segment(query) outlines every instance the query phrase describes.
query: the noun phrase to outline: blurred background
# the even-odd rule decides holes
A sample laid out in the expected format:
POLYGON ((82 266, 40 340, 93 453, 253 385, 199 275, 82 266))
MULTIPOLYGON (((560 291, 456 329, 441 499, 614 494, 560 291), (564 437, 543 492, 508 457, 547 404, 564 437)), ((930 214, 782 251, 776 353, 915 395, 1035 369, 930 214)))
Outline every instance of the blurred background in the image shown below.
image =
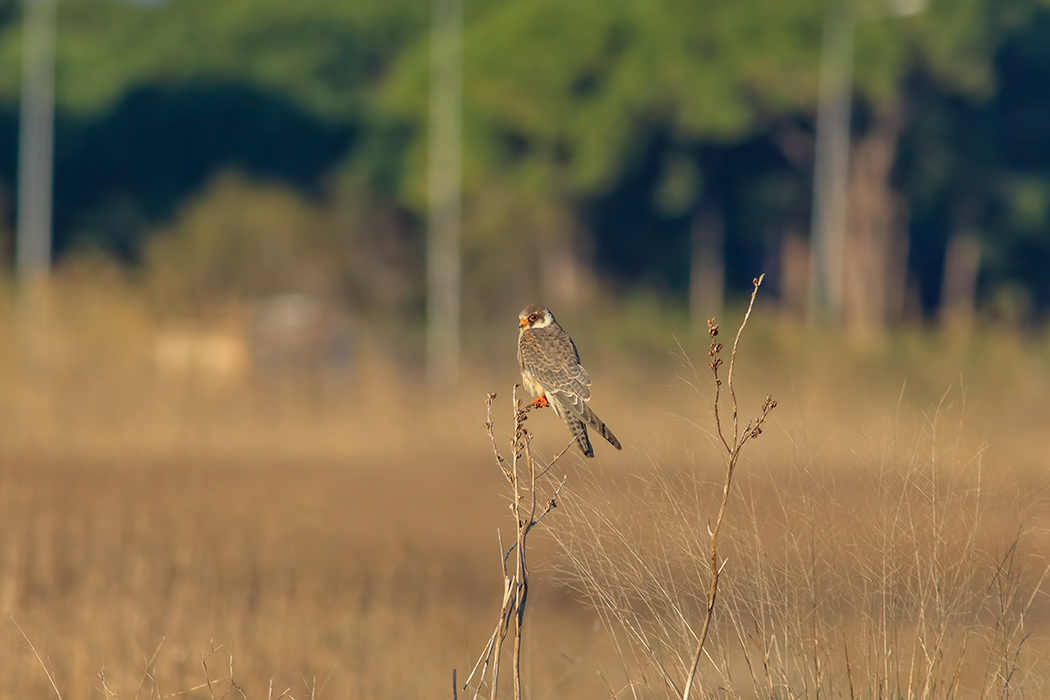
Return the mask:
MULTIPOLYGON (((574 337, 594 381, 594 406, 626 445, 621 455, 597 445, 599 468, 573 455, 569 472, 627 474, 640 465, 686 465, 717 483, 721 462, 703 430, 711 418, 707 364, 707 318, 733 326, 758 274, 766 274, 741 360, 742 399, 757 407, 772 392, 781 406, 758 451, 771 475, 803 462, 846 475, 864 451, 911 454, 932 413, 951 416, 953 444, 986 456, 996 486, 1035 498, 1048 485, 1044 435, 1050 371, 1050 10, 1048 0, 742 0, 737 2, 576 0, 0 0, 0 513, 0 605, 49 656, 39 665, 13 625, 2 634, 0 699, 48 693, 47 665, 67 697, 92 697, 118 688, 160 695, 203 683, 201 656, 222 643, 249 694, 260 697, 273 677, 303 693, 355 698, 443 696, 451 670, 482 650, 500 600, 495 531, 507 517, 483 424, 485 392, 498 392, 497 415, 509 418, 518 309, 545 302, 574 337)), ((593 615, 565 588, 541 589, 531 683, 537 695, 608 697, 595 672, 608 650, 593 615)), ((542 450, 561 450, 565 427, 546 414, 531 423, 542 450)), ((223 655, 215 676, 232 671, 223 655)))

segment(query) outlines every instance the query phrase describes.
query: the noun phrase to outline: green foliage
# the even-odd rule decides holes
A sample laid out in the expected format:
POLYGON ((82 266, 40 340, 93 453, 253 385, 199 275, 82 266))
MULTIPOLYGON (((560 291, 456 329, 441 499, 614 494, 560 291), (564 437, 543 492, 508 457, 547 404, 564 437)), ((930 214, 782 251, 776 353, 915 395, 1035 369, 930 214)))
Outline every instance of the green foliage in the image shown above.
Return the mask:
MULTIPOLYGON (((407 0, 332 2, 325 0, 224 0, 170 0, 148 6, 116 0, 67 0, 58 4, 57 97, 61 105, 77 112, 104 110, 130 87, 145 82, 190 80, 205 77, 211 80, 237 80, 285 93, 323 114, 345 117, 362 111, 365 93, 380 80, 386 67, 405 39, 421 29, 426 20, 424 4, 407 0)), ((0 36, 0 95, 14 100, 18 90, 21 49, 21 24, 7 25, 0 36)))
MULTIPOLYGON (((533 197, 605 191, 632 166, 653 129, 666 130, 678 144, 740 141, 791 115, 814 111, 827 1, 822 0, 721 2, 596 0, 563 3, 552 0, 509 0, 485 5, 487 10, 467 19, 464 56, 465 184, 468 192, 478 191, 493 174, 508 173, 521 192, 533 197)), ((951 89, 986 95, 991 86, 990 64, 997 26, 987 21, 996 4, 988 0, 934 0, 926 11, 910 16, 895 16, 891 5, 873 2, 858 4, 855 49, 856 94, 873 103, 898 100, 902 80, 920 64, 951 89)), ((402 56, 397 72, 384 90, 383 104, 391 114, 416 125, 406 198, 422 206, 427 108, 428 53, 424 42, 402 56)))
POLYGON ((681 154, 672 154, 665 164, 660 184, 655 194, 656 198, 655 204, 658 209, 666 215, 674 216, 682 214, 689 210, 694 203, 702 186, 702 179, 694 159, 689 158, 681 154))
MULTIPOLYGON (((815 96, 815 55, 819 41, 820 3, 698 3, 679 0, 639 3, 590 0, 573 3, 509 0, 468 24, 465 36, 465 179, 468 190, 476 188, 494 172, 513 171, 523 190, 547 195, 554 172, 564 173, 560 183, 580 192, 607 188, 636 153, 648 128, 666 123, 681 140, 740 138, 751 130, 764 111, 801 109, 815 96)), ((420 46, 405 58, 387 91, 386 104, 404 118, 425 124, 428 53, 420 46)), ((423 148, 417 143, 415 162, 420 162, 423 148)), ((418 193, 419 183, 409 183, 409 190, 418 193)), ((416 129, 422 144, 424 130, 416 129)))
MULTIPOLYGON (((546 248, 575 249, 601 259, 602 237, 653 236, 658 245, 622 246, 616 254, 630 262, 641 247, 662 249, 636 279, 661 279, 653 288, 680 291, 690 218, 702 207, 725 210, 729 264, 742 269, 769 255, 784 229, 804 230, 808 220, 812 135, 826 18, 833 0, 576 0, 473 0, 465 4, 464 93, 465 267, 478 307, 497 302, 497 285, 510 297, 533 290, 546 248), (632 219, 612 235, 594 230, 616 219, 632 219), (798 137, 792 153, 781 138, 786 131, 798 137), (753 259, 740 263, 745 246, 753 259)), ((135 259, 145 228, 163 220, 217 171, 233 168, 293 182, 305 191, 354 190, 351 207, 362 222, 378 215, 409 275, 421 275, 423 248, 417 229, 425 204, 429 78, 429 3, 424 0, 170 0, 150 4, 118 0, 59 0, 57 70, 59 115, 56 241, 66 249, 87 240, 135 259)), ((855 0, 854 75, 857 132, 880 110, 901 110, 906 123, 894 185, 911 203, 912 239, 933 252, 924 287, 938 285, 940 257, 959 202, 978 201, 969 226, 997 234, 984 237, 999 281, 1023 273, 1029 286, 1039 281, 1030 251, 1045 252, 1049 172, 1037 155, 1049 148, 1037 99, 1017 96, 1047 81, 1037 66, 1050 64, 1047 0, 855 0)), ((0 2, 0 140, 10 146, 3 178, 13 183, 15 105, 20 83, 21 31, 17 1, 0 2)), ((418 307, 419 285, 393 305, 418 307)), ((1047 285, 1036 305, 1050 304, 1047 285)))

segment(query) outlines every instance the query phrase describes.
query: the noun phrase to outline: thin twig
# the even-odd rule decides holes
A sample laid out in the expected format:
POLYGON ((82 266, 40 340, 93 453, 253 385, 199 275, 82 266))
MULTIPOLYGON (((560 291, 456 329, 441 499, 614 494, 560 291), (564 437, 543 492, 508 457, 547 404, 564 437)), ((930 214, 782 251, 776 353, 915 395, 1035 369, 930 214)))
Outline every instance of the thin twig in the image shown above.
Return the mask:
POLYGON ((230 685, 223 697, 228 693, 230 688, 235 689, 239 692, 243 700, 247 700, 247 697, 244 691, 234 679, 233 666, 233 658, 232 653, 229 656, 229 673, 230 685))
POLYGON ((517 551, 515 573, 514 638, 512 673, 512 680, 515 700, 521 700, 521 683, 520 666, 522 635, 525 609, 528 595, 528 581, 525 551, 525 541, 535 515, 535 473, 531 456, 531 435, 522 427, 527 409, 521 410, 516 395, 517 386, 514 387, 514 396, 517 445, 521 445, 521 453, 525 458, 525 462, 529 478, 529 490, 531 498, 530 513, 527 520, 522 517, 522 497, 517 467, 519 452, 515 450, 514 465, 516 477, 513 482, 514 492, 513 510, 517 528, 517 551))
POLYGON ((708 332, 712 339, 708 355, 713 358, 708 366, 714 374, 715 392, 713 403, 716 432, 727 454, 732 454, 732 449, 725 437, 722 429, 720 411, 722 382, 718 375, 718 368, 723 362, 719 355, 723 345, 716 340, 719 330, 718 324, 711 317, 708 321, 708 332))
POLYGON ((147 678, 152 682, 154 690, 154 695, 160 695, 155 678, 155 672, 154 663, 167 637, 162 637, 152 656, 144 663, 143 675, 136 693, 135 700, 140 697, 142 688, 144 687, 147 678), (153 670, 151 673, 151 667, 153 670))
POLYGON ((764 273, 753 280, 753 289, 750 300, 743 319, 738 329, 731 352, 727 381, 730 392, 733 410, 734 426, 734 439, 736 440, 739 434, 738 417, 738 405, 733 382, 735 362, 740 339, 744 329, 749 319, 757 294, 759 288, 764 278, 764 273))
POLYGON ((105 669, 103 666, 98 673, 102 686, 102 690, 104 694, 104 697, 108 700, 113 693, 108 687, 106 680, 105 673, 105 669))
MULTIPOLYGON (((193 687, 171 693, 161 696, 161 700, 165 700, 168 698, 176 697, 197 691, 208 686, 208 682, 205 682, 193 687)), ((287 690, 274 700, 280 700, 289 691, 287 690)), ((222 679, 210 682, 214 683, 222 679)))
POLYGON ((492 405, 496 397, 496 393, 488 393, 486 401, 486 405, 487 415, 485 425, 486 430, 491 440, 493 451, 497 465, 509 481, 512 477, 512 475, 505 466, 505 461, 498 449, 495 436, 493 430, 494 423, 492 417, 492 405))
POLYGON ((208 659, 223 647, 221 644, 217 647, 214 646, 213 642, 209 642, 211 650, 208 654, 201 657, 201 661, 204 671, 206 683, 209 691, 210 697, 214 700, 214 692, 212 688, 212 682, 210 678, 207 663, 208 659))
POLYGON ((554 457, 537 476, 537 480, 546 475, 568 451, 576 442, 575 436, 573 437, 562 450, 558 453, 554 457))
POLYGON ((25 632, 10 614, 8 614, 9 619, 19 631, 33 653, 41 667, 42 667, 57 697, 62 700, 62 696, 54 679, 53 675, 44 662, 25 632))

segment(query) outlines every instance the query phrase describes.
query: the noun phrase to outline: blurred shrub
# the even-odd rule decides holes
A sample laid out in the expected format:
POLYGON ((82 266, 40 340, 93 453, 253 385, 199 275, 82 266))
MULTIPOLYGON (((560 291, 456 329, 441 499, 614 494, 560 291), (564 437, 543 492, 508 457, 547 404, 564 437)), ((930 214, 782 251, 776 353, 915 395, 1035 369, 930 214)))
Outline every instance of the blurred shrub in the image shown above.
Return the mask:
POLYGON ((347 177, 334 188, 332 210, 341 233, 346 266, 345 276, 341 282, 341 292, 357 313, 373 320, 411 325, 423 318, 422 312, 425 304, 425 246, 422 226, 394 201, 352 177, 347 177))
POLYGON ((340 245, 341 236, 326 208, 280 185, 250 182, 238 175, 228 174, 218 178, 204 193, 187 204, 172 224, 158 231, 146 247, 145 272, 150 295, 162 314, 192 315, 243 300, 290 292, 333 293, 346 264, 340 245))
MULTIPOLYGON (((285 352, 296 343, 309 343, 283 321, 274 324, 292 305, 297 309, 323 309, 324 322, 310 326, 322 334, 311 347, 328 363, 334 347, 344 356, 347 330, 358 319, 366 322, 381 345, 401 348, 410 362, 419 346, 417 334, 424 306, 424 244, 417 225, 398 208, 350 179, 332 184, 323 196, 311 198, 279 184, 252 181, 231 172, 214 180, 203 193, 186 205, 171 224, 155 231, 144 252, 143 283, 155 312, 162 318, 193 323, 223 320, 250 326, 254 353, 269 354, 275 347, 274 332, 292 336, 277 343, 285 352)), ((296 323, 311 323, 312 311, 296 323)), ((269 368, 276 364, 271 359, 264 362, 269 368)))

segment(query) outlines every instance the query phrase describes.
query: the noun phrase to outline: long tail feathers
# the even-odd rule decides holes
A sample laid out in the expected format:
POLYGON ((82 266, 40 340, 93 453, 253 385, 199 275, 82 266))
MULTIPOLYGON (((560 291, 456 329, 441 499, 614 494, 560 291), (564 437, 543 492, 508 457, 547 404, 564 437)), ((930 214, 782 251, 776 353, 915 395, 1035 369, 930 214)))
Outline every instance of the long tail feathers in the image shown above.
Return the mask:
POLYGON ((588 423, 573 415, 566 415, 566 422, 570 430, 575 437, 578 445, 585 456, 590 457, 595 455, 587 433, 587 424, 592 427, 613 446, 618 450, 622 450, 622 446, 616 437, 593 411, 586 407, 586 412, 585 418, 588 423))
POLYGON ((570 430, 575 437, 577 444, 584 455, 589 458, 594 458, 594 453, 593 448, 590 442, 585 424, 577 418, 570 416, 566 416, 566 422, 570 430))
POLYGON ((588 409, 588 421, 597 431, 605 439, 618 450, 622 450, 622 446, 616 437, 593 411, 588 409))
POLYGON ((577 399, 567 401, 559 397, 552 397, 548 393, 548 398, 556 413, 565 420, 578 445, 585 456, 594 457, 594 452, 587 433, 587 425, 591 426, 617 450, 622 450, 622 446, 616 437, 586 403, 577 399))

